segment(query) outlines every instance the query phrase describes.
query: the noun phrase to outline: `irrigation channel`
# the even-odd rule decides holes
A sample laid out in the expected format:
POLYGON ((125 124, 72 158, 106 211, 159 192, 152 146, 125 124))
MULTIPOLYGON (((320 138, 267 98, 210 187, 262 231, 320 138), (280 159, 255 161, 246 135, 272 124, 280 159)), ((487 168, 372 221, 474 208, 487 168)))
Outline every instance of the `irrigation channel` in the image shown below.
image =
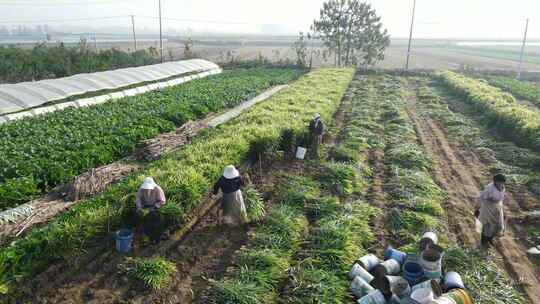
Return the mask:
MULTIPOLYGON (((218 225, 215 197, 206 192, 197 210, 189 220, 193 228, 179 231, 158 245, 143 245, 139 239, 129 256, 160 256, 174 263, 177 270, 161 291, 151 291, 132 281, 118 270, 127 257, 101 248, 67 262, 57 263, 20 287, 26 300, 41 303, 354 303, 348 291, 347 270, 359 256, 370 252, 380 254, 388 244, 410 253, 416 249, 419 237, 426 230, 436 230, 445 249, 446 268, 461 273, 474 303, 540 303, 539 268, 525 254, 527 243, 518 236, 524 233, 517 220, 523 211, 538 206, 538 198, 523 184, 510 182, 506 207, 509 223, 506 235, 496 243, 495 249, 486 252, 478 249, 479 238, 473 226, 473 201, 483 186, 489 182, 495 161, 498 165, 505 163, 494 158, 487 160, 481 149, 466 144, 470 137, 456 135, 455 123, 449 123, 449 117, 459 117, 462 123, 470 119, 457 110, 455 99, 438 83, 427 76, 413 77, 357 73, 345 92, 321 88, 311 95, 334 93, 342 97, 340 103, 330 97, 324 109, 329 127, 320 158, 301 161, 288 158, 282 152, 270 151, 259 154, 258 160, 246 162, 241 168, 265 203, 266 219, 241 227, 232 228, 218 225)), ((293 82, 290 88, 278 94, 281 102, 292 103, 294 98, 308 93, 311 79, 298 88, 293 82)), ((474 120, 475 136, 489 136, 493 132, 474 120)), ((268 110, 273 98, 254 108, 268 110)), ((307 100, 299 108, 307 108, 307 100)), ((495 142, 503 139, 493 136, 495 142)))

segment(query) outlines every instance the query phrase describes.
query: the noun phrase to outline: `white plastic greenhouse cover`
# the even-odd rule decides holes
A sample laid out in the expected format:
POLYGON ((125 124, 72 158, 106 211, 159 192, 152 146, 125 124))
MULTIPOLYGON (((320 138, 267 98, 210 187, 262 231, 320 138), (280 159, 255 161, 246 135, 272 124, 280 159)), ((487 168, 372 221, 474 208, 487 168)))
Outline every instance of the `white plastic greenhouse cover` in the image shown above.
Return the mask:
POLYGON ((49 102, 65 99, 72 96, 101 91, 104 90, 115 90, 129 86, 147 82, 153 82, 175 76, 180 76, 184 74, 210 71, 219 68, 219 66, 209 61, 198 59, 193 59, 153 65, 129 68, 86 74, 80 74, 68 77, 34 82, 26 82, 15 84, 0 84, 0 115, 10 113, 21 111, 28 108, 37 107, 49 102))

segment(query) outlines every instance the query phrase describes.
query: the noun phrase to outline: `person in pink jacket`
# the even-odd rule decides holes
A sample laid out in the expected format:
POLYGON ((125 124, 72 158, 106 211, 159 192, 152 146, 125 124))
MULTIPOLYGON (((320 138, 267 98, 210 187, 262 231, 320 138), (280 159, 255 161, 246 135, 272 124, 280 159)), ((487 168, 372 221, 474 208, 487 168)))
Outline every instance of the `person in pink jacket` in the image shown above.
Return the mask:
POLYGON ((143 232, 150 237, 151 240, 156 243, 163 239, 167 237, 165 232, 166 228, 161 214, 159 210, 166 202, 165 194, 162 188, 158 185, 155 182, 152 177, 146 177, 136 193, 137 221, 141 224, 143 232))
POLYGON ((503 203, 506 189, 505 188, 506 178, 503 174, 498 174, 493 177, 493 182, 487 185, 484 190, 480 193, 476 203, 475 217, 479 220, 482 225, 481 238, 481 245, 487 247, 492 244, 494 239, 503 235, 505 230, 504 209, 503 203))

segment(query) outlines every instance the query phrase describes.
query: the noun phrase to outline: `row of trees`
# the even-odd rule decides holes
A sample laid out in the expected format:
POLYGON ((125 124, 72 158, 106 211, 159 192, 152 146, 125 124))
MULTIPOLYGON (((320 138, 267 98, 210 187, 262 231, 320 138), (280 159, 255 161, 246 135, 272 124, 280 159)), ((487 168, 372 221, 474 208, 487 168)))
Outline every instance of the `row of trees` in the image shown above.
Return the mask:
POLYGON ((379 61, 384 59, 384 51, 390 44, 390 37, 384 28, 380 18, 370 4, 365 3, 358 0, 329 0, 323 4, 319 19, 315 20, 311 28, 311 33, 305 34, 301 32, 299 37, 293 46, 296 53, 298 65, 311 67, 313 55, 321 51, 307 46, 310 40, 319 40, 323 42, 326 54, 334 54, 335 65, 339 66, 362 65, 372 65, 379 61))
POLYGON ((44 43, 39 44, 31 49, 26 49, 11 47, 0 47, 0 83, 12 83, 53 78, 64 77, 80 73, 88 73, 128 67, 145 65, 157 63, 158 54, 158 50, 154 48, 146 50, 141 50, 133 53, 114 49, 96 51, 89 47, 85 40, 82 40, 76 47, 68 47, 61 43, 55 46, 51 46, 44 43))

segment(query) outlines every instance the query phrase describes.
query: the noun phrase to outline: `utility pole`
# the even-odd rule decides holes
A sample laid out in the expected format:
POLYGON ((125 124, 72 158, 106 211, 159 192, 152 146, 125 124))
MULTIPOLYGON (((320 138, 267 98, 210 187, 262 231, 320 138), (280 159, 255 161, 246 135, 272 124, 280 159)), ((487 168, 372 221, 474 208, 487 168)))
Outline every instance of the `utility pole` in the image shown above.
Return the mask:
POLYGON ((136 37, 135 26, 134 15, 131 15, 132 26, 133 36, 134 50, 136 53, 137 49, 137 42, 136 37))
POLYGON ((162 17, 161 4, 161 0, 159 0, 159 20, 160 38, 160 51, 161 63, 163 63, 163 46, 162 29, 162 17))
POLYGON ((96 33, 93 33, 93 37, 96 54, 98 52, 98 48, 96 36, 96 33))
POLYGON ((417 0, 414 0, 413 5, 412 21, 411 22, 410 33, 408 45, 407 56, 405 70, 408 71, 409 67, 410 56, 411 52, 411 47, 413 31, 415 15, 416 1, 417 0))
POLYGON ((518 81, 521 77, 522 69, 523 65, 524 53, 527 40, 528 27, 529 23, 529 19, 527 19, 526 22, 525 32, 524 35, 523 42, 521 50, 519 65, 517 77, 518 81))

